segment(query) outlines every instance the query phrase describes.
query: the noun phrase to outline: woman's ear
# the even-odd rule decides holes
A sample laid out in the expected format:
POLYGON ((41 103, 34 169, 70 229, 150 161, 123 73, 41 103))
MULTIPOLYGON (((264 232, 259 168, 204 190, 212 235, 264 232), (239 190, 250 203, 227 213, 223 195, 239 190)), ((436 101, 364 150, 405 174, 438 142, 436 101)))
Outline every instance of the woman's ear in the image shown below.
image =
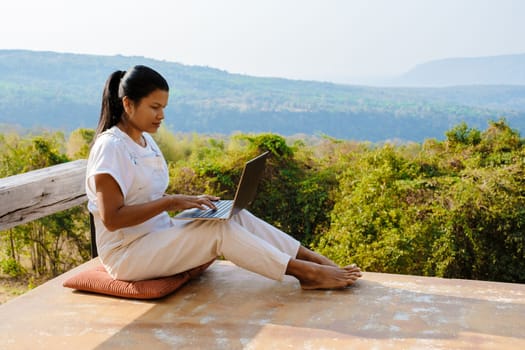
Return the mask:
POLYGON ((124 96, 122 99, 123 106, 124 110, 127 115, 131 115, 133 111, 134 107, 134 104, 132 100, 127 97, 129 96, 124 96))

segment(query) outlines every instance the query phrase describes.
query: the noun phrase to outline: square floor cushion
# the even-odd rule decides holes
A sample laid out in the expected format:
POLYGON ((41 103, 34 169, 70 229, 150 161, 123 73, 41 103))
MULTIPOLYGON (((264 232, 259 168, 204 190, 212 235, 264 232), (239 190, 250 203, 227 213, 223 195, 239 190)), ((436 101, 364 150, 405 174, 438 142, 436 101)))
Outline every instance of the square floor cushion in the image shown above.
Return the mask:
POLYGON ((90 292, 126 298, 139 299, 152 299, 161 298, 172 293, 181 287, 192 278, 199 276, 203 271, 213 263, 213 261, 184 272, 171 276, 147 280, 130 282, 113 279, 107 272, 102 265, 97 266, 88 270, 77 273, 63 282, 63 286, 77 290, 90 292))

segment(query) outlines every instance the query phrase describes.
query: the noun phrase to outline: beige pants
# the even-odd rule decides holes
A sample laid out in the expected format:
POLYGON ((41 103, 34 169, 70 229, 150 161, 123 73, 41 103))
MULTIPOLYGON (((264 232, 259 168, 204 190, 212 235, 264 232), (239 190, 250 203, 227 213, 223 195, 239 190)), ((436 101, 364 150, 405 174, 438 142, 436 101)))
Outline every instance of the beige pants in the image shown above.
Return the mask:
POLYGON ((107 266, 112 276, 118 279, 132 281, 172 275, 189 269, 205 263, 219 256, 223 256, 238 266, 275 280, 282 280, 289 260, 297 255, 300 243, 292 237, 273 226, 256 217, 244 209, 231 219, 226 221, 191 221, 173 220, 173 227, 165 230, 148 234, 136 240, 129 245, 119 249, 112 254, 120 254, 119 258, 112 257, 112 266, 107 266))

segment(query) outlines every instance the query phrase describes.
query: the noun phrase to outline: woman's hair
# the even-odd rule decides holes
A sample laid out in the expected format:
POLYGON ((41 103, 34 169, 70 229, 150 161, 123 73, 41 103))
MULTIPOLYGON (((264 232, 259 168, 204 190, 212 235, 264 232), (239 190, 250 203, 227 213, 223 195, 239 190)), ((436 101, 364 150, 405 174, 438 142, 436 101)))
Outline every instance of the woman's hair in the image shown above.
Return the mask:
POLYGON ((115 71, 110 75, 105 84, 103 92, 100 117, 96 131, 95 138, 101 133, 117 124, 121 119, 124 113, 122 98, 126 96, 137 104, 145 97, 154 91, 159 89, 168 92, 169 88, 167 81, 156 71, 148 67, 141 65, 137 65, 127 71, 115 71))

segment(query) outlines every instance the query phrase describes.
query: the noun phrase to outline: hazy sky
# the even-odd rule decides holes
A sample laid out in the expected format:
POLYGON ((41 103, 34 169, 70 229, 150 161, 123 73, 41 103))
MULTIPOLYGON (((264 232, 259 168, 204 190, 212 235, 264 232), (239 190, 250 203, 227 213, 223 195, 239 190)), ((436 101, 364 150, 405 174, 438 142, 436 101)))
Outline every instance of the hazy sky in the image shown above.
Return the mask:
POLYGON ((401 74, 419 63, 442 58, 484 56, 525 53, 525 1, 519 0, 144 0, 91 0, 85 1, 63 0, 4 0, 0 6, 0 49, 24 49, 110 55, 142 56, 193 65, 204 65, 242 74, 346 82, 354 82, 354 78, 396 75, 401 74))

